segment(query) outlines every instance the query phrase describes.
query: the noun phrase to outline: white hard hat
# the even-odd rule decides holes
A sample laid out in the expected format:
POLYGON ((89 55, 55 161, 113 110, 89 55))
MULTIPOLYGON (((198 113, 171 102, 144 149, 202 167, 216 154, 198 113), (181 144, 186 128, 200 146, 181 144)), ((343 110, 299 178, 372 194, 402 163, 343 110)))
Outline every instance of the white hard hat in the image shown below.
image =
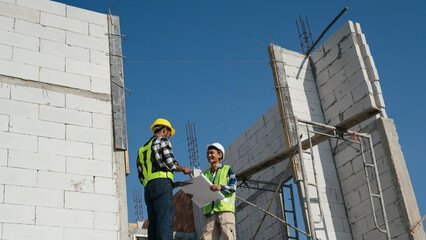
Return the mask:
POLYGON ((206 145, 206 148, 209 149, 209 147, 213 147, 221 151, 222 153, 222 159, 224 158, 225 154, 225 150, 223 146, 219 143, 214 143, 206 145))

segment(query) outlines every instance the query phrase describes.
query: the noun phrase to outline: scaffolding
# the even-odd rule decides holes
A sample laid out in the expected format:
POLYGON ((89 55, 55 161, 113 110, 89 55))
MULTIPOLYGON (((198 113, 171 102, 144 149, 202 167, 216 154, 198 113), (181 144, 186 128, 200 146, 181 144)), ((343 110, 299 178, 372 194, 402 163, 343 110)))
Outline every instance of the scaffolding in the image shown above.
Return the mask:
MULTIPOLYGON (((316 159, 314 155, 313 146, 332 138, 336 139, 336 149, 338 141, 344 141, 352 145, 351 146, 359 151, 363 163, 365 176, 368 188, 371 208, 376 230, 386 234, 387 240, 391 239, 380 180, 373 145, 371 134, 360 133, 337 127, 305 120, 293 116, 295 126, 298 126, 294 129, 297 137, 297 144, 288 148, 284 152, 272 157, 236 176, 241 182, 239 186, 251 188, 259 190, 271 191, 267 185, 272 185, 276 186, 273 197, 266 210, 259 207, 237 196, 239 200, 264 212, 264 215, 253 238, 255 239, 262 225, 266 215, 273 217, 287 226, 306 236, 312 240, 317 239, 314 225, 322 222, 324 217, 318 185, 317 172, 315 166, 316 159), (299 162, 302 172, 301 179, 295 181, 301 190, 299 194, 301 198, 301 208, 306 220, 306 232, 288 223, 284 213, 284 220, 269 212, 269 208, 276 197, 278 192, 282 192, 282 188, 286 180, 286 173, 294 161, 293 157, 298 156, 300 160, 299 162), (281 177, 281 181, 277 184, 270 183, 265 181, 254 180, 250 179, 252 175, 286 159, 290 159, 281 177), (320 209, 318 219, 315 220, 311 205, 311 198, 308 188, 310 186, 315 187, 317 202, 320 209), (314 173, 314 182, 309 182, 306 173, 305 158, 303 154, 306 154, 310 156, 307 162, 311 162, 314 173), (378 225, 377 208, 374 203, 375 198, 379 199, 384 228, 378 225), (367 151, 370 157, 368 162, 366 155, 367 151), (257 171, 253 168, 257 166, 261 167, 257 171), (304 127, 304 132, 298 129, 304 127), (264 166, 267 161, 267 167, 264 166), (303 135, 306 134, 305 139, 303 135)), ((287 239, 298 239, 298 236, 291 236, 287 235, 287 239)), ((292 211, 294 214, 294 197, 292 197, 292 211)), ((285 206, 283 212, 286 213, 285 206)))

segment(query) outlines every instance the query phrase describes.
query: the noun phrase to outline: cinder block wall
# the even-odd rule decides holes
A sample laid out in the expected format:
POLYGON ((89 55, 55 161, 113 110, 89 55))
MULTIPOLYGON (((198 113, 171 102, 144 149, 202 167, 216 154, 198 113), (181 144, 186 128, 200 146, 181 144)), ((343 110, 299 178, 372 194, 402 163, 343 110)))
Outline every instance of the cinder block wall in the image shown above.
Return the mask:
MULTIPOLYGON (((383 193, 388 222, 392 238, 405 239, 425 239, 424 230, 410 234, 411 229, 420 219, 418 207, 405 164, 394 124, 391 119, 386 118, 385 106, 379 82, 379 77, 365 37, 358 23, 354 24, 349 21, 321 45, 312 55, 312 60, 316 73, 319 93, 327 123, 333 125, 345 120, 370 107, 375 107, 383 110, 380 114, 354 127, 353 130, 371 134, 383 193)), ((346 206, 351 224, 354 239, 386 239, 386 235, 376 230, 367 184, 362 157, 359 151, 360 147, 339 141, 335 150, 335 160, 338 171, 346 206)), ((373 202, 380 228, 385 229, 382 209, 377 198, 373 202)), ((369 175, 373 193, 377 193, 377 179, 373 178, 373 170, 369 169, 369 175)), ((367 163, 372 163, 370 155, 366 154, 367 163)), ((331 145, 336 147, 336 140, 331 140, 331 145)), ((365 148, 369 149, 368 142, 363 141, 365 148)))
MULTIPOLYGON (((310 214, 315 222, 316 236, 322 239, 351 239, 351 232, 344 205, 339 181, 331 152, 330 146, 328 142, 323 143, 313 147, 311 154, 303 153, 303 162, 305 166, 305 172, 307 176, 307 182, 317 184, 318 186, 318 193, 316 188, 310 185, 307 190, 311 201, 312 212, 310 214), (311 156, 315 157, 313 161, 311 156), (321 209, 323 213, 321 216, 321 209)), ((277 71, 280 86, 283 93, 283 98, 285 110, 286 124, 294 124, 294 117, 315 122, 324 123, 324 116, 315 80, 315 74, 312 70, 310 63, 309 58, 302 54, 284 49, 278 46, 271 46, 271 50, 277 71)), ((297 125, 299 135, 302 135, 302 141, 307 139, 307 126, 302 124, 297 125)), ((293 146, 298 142, 293 140, 298 137, 295 131, 289 128, 290 141, 289 145, 293 146)), ((298 176, 294 176, 295 181, 302 180, 300 172, 298 176)), ((300 164, 296 164, 296 169, 302 171, 300 164)), ((308 128, 312 131, 312 126, 308 128)))
MULTIPOLYGON (((229 146, 225 149, 226 155, 223 163, 232 165, 236 173, 240 171, 256 164, 284 150, 286 146, 277 103, 275 104, 251 126, 229 146)), ((255 233, 264 214, 256 209, 237 200, 236 207, 237 235, 239 239, 251 239, 255 233)), ((237 189, 237 195, 252 202, 265 209, 268 207, 269 203, 273 196, 273 192, 258 191, 241 187, 237 189)), ((267 217, 257 238, 262 239, 283 239, 283 225, 267 217)), ((276 177, 285 169, 287 161, 284 163, 278 164, 260 173, 254 175, 251 179, 266 181, 280 181, 276 177)), ((278 197, 274 202, 270 211, 278 216, 282 216, 281 200, 278 197)))
POLYGON ((109 54, 107 15, 93 12, 51 1, 33 0, 0 0, 0 7, 0 239, 120 239, 120 204, 117 189, 117 169, 122 168, 116 164, 112 141, 112 120, 111 111, 109 54))
MULTIPOLYGON (((279 85, 283 92, 286 124, 291 124, 290 119, 294 116, 307 120, 333 125, 338 124, 370 109, 380 109, 381 113, 355 126, 352 130, 371 134, 381 183, 391 236, 400 239, 426 239, 422 225, 411 235, 410 230, 420 219, 418 207, 405 164, 393 121, 386 117, 383 95, 380 88, 379 79, 369 47, 359 25, 349 21, 328 39, 308 58, 303 55, 275 46, 270 46, 271 62, 279 80, 279 85)), ((346 143, 334 139, 323 143, 314 148, 315 164, 320 192, 319 199, 313 186, 308 188, 309 194, 313 203, 313 219, 318 220, 320 206, 316 203, 320 199, 324 212, 324 220, 319 224, 315 224, 317 237, 324 239, 386 239, 386 235, 378 231, 373 220, 373 211, 370 203, 364 166, 360 153, 346 143)), ((227 148, 228 160, 238 170, 242 170, 266 159, 275 154, 265 156, 258 153, 270 150, 270 145, 264 146, 259 142, 263 137, 278 133, 281 135, 274 141, 280 144, 274 154, 281 152, 285 149, 286 139, 281 126, 278 108, 276 104, 259 119, 243 134, 227 148), (258 131, 265 126, 265 119, 269 119, 271 111, 274 115, 276 131, 258 131), (257 132, 256 138, 252 138, 253 132, 257 132)), ((240 203, 237 207, 237 217, 239 238, 252 237, 262 214, 246 205, 240 203)), ((239 189, 236 193, 263 208, 273 195, 258 191, 239 189)), ((272 220, 265 223, 262 231, 264 239, 285 237, 285 230, 274 226, 279 223, 272 220)), ((273 168, 264 171, 251 178, 277 182, 281 172, 276 169, 284 169, 286 161, 273 168)), ((308 181, 314 182, 313 164, 308 154, 303 155, 308 181)), ((379 225, 383 229, 383 213, 376 199, 374 203, 379 225)), ((377 179, 369 177, 373 192, 377 190, 376 185, 377 179)), ((281 211, 276 204, 272 212, 280 216, 281 211)), ((290 127, 289 138, 294 139, 295 135, 294 128, 290 127)), ((299 127, 298 132, 304 134, 302 140, 306 138, 306 130, 299 127)), ((368 163, 372 159, 366 155, 368 163)), ((301 176, 293 176, 298 180, 301 176)))

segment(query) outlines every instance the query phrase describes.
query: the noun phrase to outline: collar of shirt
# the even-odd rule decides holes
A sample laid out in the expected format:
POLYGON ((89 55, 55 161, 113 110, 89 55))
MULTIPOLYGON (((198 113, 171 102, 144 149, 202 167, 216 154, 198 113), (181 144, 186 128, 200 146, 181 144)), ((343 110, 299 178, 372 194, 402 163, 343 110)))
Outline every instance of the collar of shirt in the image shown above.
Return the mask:
POLYGON ((219 168, 223 168, 223 165, 221 164, 220 163, 217 169, 213 171, 213 169, 211 169, 212 177, 213 181, 214 181, 217 171, 219 168))

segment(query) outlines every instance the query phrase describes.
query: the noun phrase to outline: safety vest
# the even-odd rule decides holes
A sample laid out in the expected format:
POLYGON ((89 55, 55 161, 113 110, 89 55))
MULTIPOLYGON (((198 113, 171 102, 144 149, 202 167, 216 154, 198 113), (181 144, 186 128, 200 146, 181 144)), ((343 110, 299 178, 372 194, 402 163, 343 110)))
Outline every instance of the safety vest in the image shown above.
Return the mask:
MULTIPOLYGON (((204 207, 204 213, 205 215, 211 212, 212 208, 213 208, 215 212, 222 212, 227 211, 235 213, 235 200, 236 198, 234 193, 227 193, 223 191, 220 192, 226 197, 224 199, 213 201, 215 202, 205 206, 204 207)), ((218 168, 216 174, 213 184, 222 185, 227 185, 228 183, 227 175, 231 166, 227 165, 223 165, 223 167, 222 168, 218 168)), ((213 177, 211 172, 211 168, 210 168, 203 173, 211 182, 213 178, 213 177)))
POLYGON ((152 145, 153 141, 158 137, 153 137, 148 144, 145 145, 139 149, 138 153, 140 162, 143 168, 143 177, 144 175, 143 186, 145 187, 147 183, 151 180, 159 178, 168 178, 172 180, 173 182, 173 172, 167 171, 160 171, 152 172, 152 164, 151 160, 152 154, 152 145))

